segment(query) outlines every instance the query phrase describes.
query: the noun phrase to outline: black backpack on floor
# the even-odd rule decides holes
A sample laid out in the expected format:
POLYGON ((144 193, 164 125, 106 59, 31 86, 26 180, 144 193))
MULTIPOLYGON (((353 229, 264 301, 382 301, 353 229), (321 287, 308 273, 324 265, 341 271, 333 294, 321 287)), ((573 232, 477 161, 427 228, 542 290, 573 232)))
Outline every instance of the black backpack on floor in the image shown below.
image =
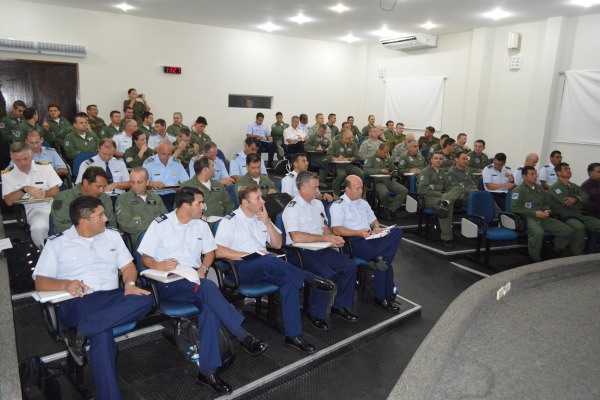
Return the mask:
POLYGON ((372 302, 375 296, 375 270, 368 266, 360 266, 359 270, 357 288, 358 298, 363 302, 368 303, 372 302))
MULTIPOLYGON (((174 340, 179 352, 189 361, 198 363, 199 339, 199 334, 197 326, 197 318, 192 319, 182 318, 175 323, 174 329, 174 340)), ((229 332, 221 325, 220 330, 219 345, 221 356, 222 368, 230 366, 235 361, 235 350, 232 338, 229 332)))
POLYGON ((41 361, 40 356, 32 356, 22 360, 19 365, 19 369, 22 395, 24 400, 60 400, 62 397, 58 377, 62 375, 62 369, 56 364, 47 364, 41 361))
POLYGON ((11 292, 20 292, 34 290, 34 281, 32 278, 32 274, 41 253, 40 249, 30 240, 21 241, 20 239, 12 239, 12 249, 7 249, 4 251, 7 261, 11 292))

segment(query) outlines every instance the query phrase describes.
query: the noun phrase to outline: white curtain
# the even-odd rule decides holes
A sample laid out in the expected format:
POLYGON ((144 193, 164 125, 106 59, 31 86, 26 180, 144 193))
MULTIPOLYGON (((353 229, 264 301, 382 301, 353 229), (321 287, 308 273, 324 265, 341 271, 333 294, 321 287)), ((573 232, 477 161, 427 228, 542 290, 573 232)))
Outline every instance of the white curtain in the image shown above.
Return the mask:
POLYGON ((444 77, 432 77, 430 78, 394 79, 386 79, 385 105, 384 112, 385 120, 392 120, 396 123, 402 121, 407 129, 423 129, 427 126, 432 126, 441 131, 442 129, 442 120, 444 89, 444 77))
POLYGON ((600 71, 566 71, 565 85, 559 115, 559 119, 556 140, 558 142, 586 144, 600 144, 600 71))

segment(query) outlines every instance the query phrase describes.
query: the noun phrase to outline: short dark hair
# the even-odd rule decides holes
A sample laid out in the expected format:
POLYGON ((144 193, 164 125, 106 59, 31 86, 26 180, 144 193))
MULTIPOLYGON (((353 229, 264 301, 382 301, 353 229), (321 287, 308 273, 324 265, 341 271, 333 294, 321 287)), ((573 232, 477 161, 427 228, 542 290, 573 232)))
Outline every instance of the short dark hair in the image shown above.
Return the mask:
POLYGON ((497 153, 494 157, 495 160, 502 162, 506 162, 507 158, 506 154, 504 153, 497 153))
POLYGON ((259 139, 255 138, 246 138, 244 141, 244 143, 248 146, 255 145, 260 148, 260 143, 259 139))
POLYGON ((134 88, 130 88, 128 91, 128 95, 129 94, 133 91, 137 91, 136 92, 138 91, 134 88))
POLYGON ((435 133, 435 128, 431 126, 427 126, 425 129, 433 133, 435 133))
POLYGON ((455 159, 456 157, 456 159, 460 158, 461 154, 462 156, 463 154, 468 156, 467 152, 463 151, 459 151, 456 155, 455 159))
POLYGON ((399 125, 404 127, 404 123, 400 122, 399 121, 396 125, 397 128, 398 126, 399 125))
MULTIPOLYGON (((16 100, 13 104, 13 108, 20 107, 26 108, 26 104, 21 100, 16 100)), ((59 110, 60 112, 60 109, 59 110)))
POLYGON ((562 155, 562 154, 559 150, 555 150, 550 153, 550 157, 553 157, 557 155, 558 154, 562 155))
POLYGON ((563 167, 570 166, 568 163, 563 162, 556 164, 555 168, 554 168, 557 173, 561 171, 563 167))
POLYGON ((352 116, 348 116, 346 121, 347 121, 351 118, 354 119, 354 117, 352 116))
POLYGON ((23 116, 25 120, 28 120, 32 118, 36 115, 37 112, 35 108, 31 107, 29 107, 25 109, 23 113, 23 116))
POLYGON ((534 170, 535 172, 535 168, 531 166, 524 166, 521 171, 522 176, 523 176, 527 175, 529 171, 534 170))
POLYGON ((293 164, 297 161, 299 157, 307 157, 307 155, 303 153, 296 153, 298 154, 294 154, 291 159, 291 163, 293 164))
POLYGON ((76 112, 75 118, 80 117, 87 119, 89 118, 89 115, 87 113, 83 112, 78 112, 77 114, 76 112))
POLYGON ((451 137, 447 134, 442 134, 439 139, 440 139, 440 141, 447 138, 449 138, 451 137))
POLYGON ((121 112, 117 110, 114 110, 110 112, 110 117, 111 117, 115 114, 117 114, 115 113, 121 114, 121 112))
POLYGON ((88 218, 94 211, 94 210, 100 206, 103 206, 102 202, 99 198, 91 196, 79 196, 73 200, 69 206, 69 216, 71 221, 74 226, 78 226, 81 219, 88 218))
POLYGON ((456 143, 456 141, 452 138, 448 137, 444 142, 444 148, 445 148, 452 145, 456 143))
POLYGON ((260 118, 264 118, 264 114, 262 112, 258 112, 256 115, 256 119, 260 118))
POLYGON ((139 129, 134 132, 133 132, 132 136, 132 140, 134 141, 138 140, 139 137, 143 135, 145 136, 145 133, 139 129))
POLYGON ((176 195, 175 202, 175 208, 180 208, 184 204, 191 205, 195 199, 195 195, 204 195, 201 189, 193 187, 183 187, 179 189, 176 195))
POLYGON ((135 172, 144 172, 145 174, 145 179, 148 180, 149 178, 149 174, 147 169, 141 166, 137 166, 131 169, 133 170, 130 171, 130 175, 135 172))
POLYGON ((191 134, 191 132, 189 128, 185 127, 181 127, 179 131, 179 135, 188 136, 192 135, 191 134))
POLYGON ((277 111, 275 115, 276 117, 279 116, 283 116, 282 112, 278 111, 278 113, 277 111))
POLYGON ((213 148, 217 148, 217 146, 215 142, 211 141, 206 141, 203 146, 202 150, 203 152, 207 152, 209 151, 213 148))
POLYGON ((388 120, 386 123, 386 126, 391 123, 393 124, 393 121, 392 120, 388 120))
POLYGON ((485 141, 481 139, 476 140, 474 143, 481 143, 485 148, 485 141))
MULTIPOLYGON (((61 110, 60 106, 54 103, 47 105, 47 110, 48 110, 53 107, 58 109, 60 112, 61 110)), ((15 105, 17 102, 19 101, 15 102, 15 105)), ((24 107, 24 102, 23 105, 24 107)))
POLYGON ((154 123, 162 126, 166 126, 166 123, 164 119, 158 119, 154 121, 154 123))
POLYGON ((125 112, 129 109, 131 109, 133 112, 133 108, 128 106, 126 106, 123 108, 123 112, 125 112))
POLYGON ((143 120, 149 117, 149 116, 153 116, 153 113, 148 111, 144 111, 146 112, 143 112, 142 116, 142 120, 143 120))
POLYGON ((261 163, 262 161, 261 157, 257 154, 256 153, 252 153, 246 156, 246 165, 249 166, 250 164, 257 163, 261 163))
POLYGON ((198 158, 194 163, 194 169, 195 175, 197 175, 201 173, 205 168, 209 168, 210 166, 210 159, 207 157, 201 156, 203 157, 198 158))
POLYGON ((588 173, 592 172, 596 167, 600 166, 600 163, 592 163, 588 165, 587 170, 588 173))
POLYGON ((382 150, 387 147, 389 149, 390 146, 389 145, 387 142, 384 142, 379 145, 379 150, 382 150))
POLYGON ((93 107, 97 107, 97 105, 93 104, 91 104, 87 106, 86 109, 88 111, 93 107))
POLYGON ((200 124, 208 125, 206 118, 202 116, 198 116, 195 122, 195 123, 200 124))
POLYGON ((468 136, 467 135, 466 133, 460 133, 457 135, 457 139, 459 139, 464 136, 468 136))
POLYGON ((238 200, 241 205, 242 201, 243 200, 248 198, 249 194, 256 192, 260 192, 260 191, 259 187, 255 184, 251 184, 240 187, 240 188, 238 192, 238 200))
POLYGON ((87 183, 95 183, 97 179, 97 177, 102 177, 106 179, 108 182, 109 178, 109 177, 107 173, 103 168, 95 166, 91 166, 93 167, 88 167, 84 172, 82 176, 82 180, 85 180, 89 182, 87 183))
POLYGON ((332 113, 331 112, 328 116, 328 120, 329 119, 332 117, 336 116, 336 114, 332 113))
POLYGON ((105 143, 110 143, 115 149, 117 148, 116 143, 112 138, 101 138, 98 144, 98 148, 102 147, 105 143))

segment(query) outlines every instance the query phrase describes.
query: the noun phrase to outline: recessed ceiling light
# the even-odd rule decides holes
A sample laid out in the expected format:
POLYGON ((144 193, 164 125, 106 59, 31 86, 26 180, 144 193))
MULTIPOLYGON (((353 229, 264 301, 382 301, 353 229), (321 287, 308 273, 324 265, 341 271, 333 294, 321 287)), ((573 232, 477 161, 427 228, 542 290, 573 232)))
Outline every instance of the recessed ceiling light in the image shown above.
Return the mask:
POLYGON ((335 11, 339 13, 345 12, 346 11, 350 9, 346 7, 343 4, 339 3, 335 6, 330 8, 332 9, 331 10, 335 11))
POLYGON ((600 4, 600 0, 573 0, 572 3, 572 4, 582 6, 586 8, 599 4, 600 4))
POLYGON ((308 17, 307 17, 300 13, 296 16, 289 19, 291 21, 295 22, 299 24, 303 24, 303 23, 312 21, 312 19, 308 17))
POLYGON ((421 25, 420 26, 425 29, 429 30, 438 26, 430 21, 427 21, 427 22, 421 25))
POLYGON ((344 37, 341 37, 340 39, 348 43, 352 43, 361 40, 361 39, 356 37, 351 34, 349 34, 344 37))
POLYGON ((272 31, 281 29, 281 27, 273 24, 270 22, 269 22, 262 25, 258 26, 258 28, 264 30, 268 32, 272 32, 272 31))
POLYGON ((126 3, 122 3, 115 6, 116 7, 120 9, 125 12, 130 11, 128 10, 134 9, 134 7, 126 3))
POLYGON ((484 13, 483 16, 496 20, 510 16, 511 14, 500 9, 501 8, 496 8, 495 10, 487 13, 484 13))
POLYGON ((380 30, 376 31, 373 31, 372 34, 377 36, 381 38, 384 38, 394 36, 398 36, 398 33, 394 31, 389 30, 388 28, 384 26, 380 30))

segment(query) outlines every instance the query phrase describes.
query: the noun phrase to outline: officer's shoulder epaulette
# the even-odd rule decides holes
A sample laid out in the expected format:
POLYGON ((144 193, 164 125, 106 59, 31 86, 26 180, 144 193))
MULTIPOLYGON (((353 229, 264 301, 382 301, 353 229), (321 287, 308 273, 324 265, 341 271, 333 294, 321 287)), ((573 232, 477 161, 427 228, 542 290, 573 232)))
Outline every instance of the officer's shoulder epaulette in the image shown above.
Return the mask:
POLYGON ((179 159, 175 158, 173 158, 173 160, 176 164, 177 163, 181 164, 181 161, 179 159))
POLYGON ((294 207, 296 203, 296 202, 297 201, 293 200, 289 202, 287 206, 288 207, 294 207))
POLYGON ((151 163, 154 159, 154 157, 151 157, 147 158, 144 162, 144 164, 149 163, 151 163))
POLYGON ((89 158, 89 159, 85 161, 85 162, 90 164, 94 162, 93 158, 89 158))
POLYGON ((158 216, 154 219, 157 223, 161 223, 169 218, 167 216, 166 214, 162 214, 158 216))
POLYGON ((50 162, 42 161, 35 161, 36 164, 41 165, 51 165, 51 163, 50 162))
POLYGON ((44 150, 48 152, 55 152, 57 151, 53 148, 49 147, 45 147, 44 150))
POLYGON ((236 153, 232 159, 234 160, 238 158, 239 154, 238 152, 237 155, 236 153))
POLYGON ((524 168, 522 167, 518 167, 517 170, 521 170, 524 168))
POLYGON ((507 166, 504 167, 509 170, 511 169, 511 168, 507 166))
POLYGON ((235 212, 230 212, 232 213, 227 214, 224 218, 229 220, 236 216, 235 212))
POLYGON ((120 232, 119 229, 109 226, 105 226, 107 227, 105 228, 113 231, 120 232))
POLYGON ((293 177, 294 175, 293 176, 293 171, 285 175, 287 177, 290 176, 288 177, 293 177))
POLYGON ((543 168, 547 168, 550 166, 548 165, 544 165, 543 168))
POLYGON ((1 171, 2 175, 3 174, 10 172, 14 167, 15 166, 10 166, 12 167, 9 167, 1 171))
POLYGON ((48 240, 53 240, 63 235, 63 233, 61 232, 59 233, 57 233, 49 237, 48 236, 48 240))
POLYGON ((341 204, 342 203, 344 199, 342 198, 337 199, 339 200, 334 201, 334 203, 339 204, 341 204))

